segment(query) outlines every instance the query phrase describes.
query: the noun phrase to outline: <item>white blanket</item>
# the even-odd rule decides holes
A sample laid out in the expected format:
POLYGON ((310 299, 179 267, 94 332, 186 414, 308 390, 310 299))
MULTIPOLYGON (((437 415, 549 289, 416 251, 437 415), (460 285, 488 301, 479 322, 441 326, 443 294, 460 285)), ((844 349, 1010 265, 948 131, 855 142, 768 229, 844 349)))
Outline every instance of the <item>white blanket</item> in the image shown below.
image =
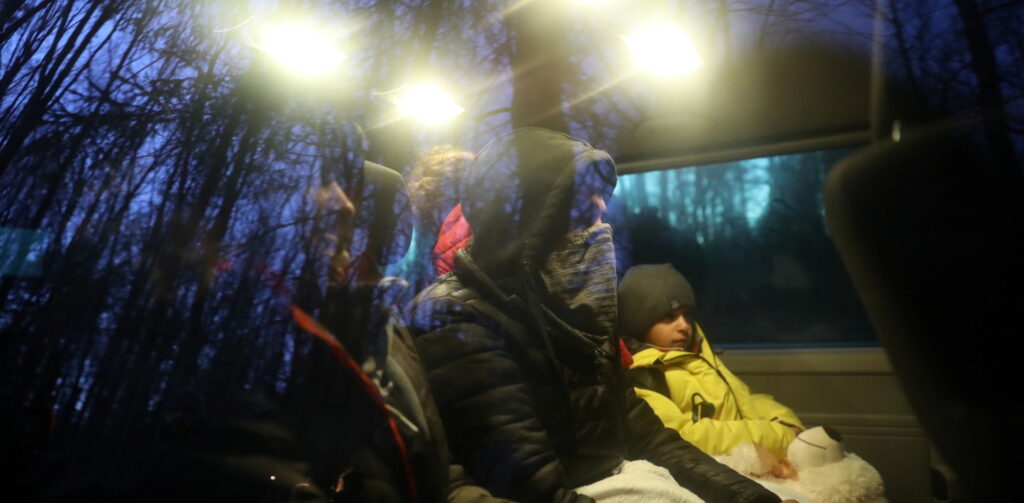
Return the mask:
MULTIPOLYGON (((612 475, 591 484, 577 488, 576 492, 586 495, 601 503, 703 503, 702 499, 676 482, 668 470, 644 460, 625 461, 613 471, 612 475)), ((809 498, 779 484, 757 481, 784 499, 794 499, 803 503, 814 503, 809 498)))
POLYGON ((589 496, 601 503, 624 503, 689 502, 700 503, 704 501, 688 490, 680 486, 666 469, 643 460, 625 461, 613 471, 612 475, 593 483, 576 489, 576 492, 589 496))

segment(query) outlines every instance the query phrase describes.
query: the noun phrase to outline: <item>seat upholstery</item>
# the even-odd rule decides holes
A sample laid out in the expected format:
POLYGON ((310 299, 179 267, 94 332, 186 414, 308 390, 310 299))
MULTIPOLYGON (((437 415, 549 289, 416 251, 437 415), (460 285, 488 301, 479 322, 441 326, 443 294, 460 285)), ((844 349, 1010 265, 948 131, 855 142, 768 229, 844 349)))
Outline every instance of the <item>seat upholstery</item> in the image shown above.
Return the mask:
POLYGON ((1017 364, 1020 355, 1012 349, 1022 333, 1020 316, 1024 311, 1021 266, 1023 255, 1020 168, 1012 163, 1000 163, 968 143, 965 131, 943 128, 895 142, 880 143, 853 154, 836 165, 825 183, 826 222, 869 316, 919 421, 957 475, 969 501, 1006 500, 1022 442, 1019 427, 1022 411, 1017 364))

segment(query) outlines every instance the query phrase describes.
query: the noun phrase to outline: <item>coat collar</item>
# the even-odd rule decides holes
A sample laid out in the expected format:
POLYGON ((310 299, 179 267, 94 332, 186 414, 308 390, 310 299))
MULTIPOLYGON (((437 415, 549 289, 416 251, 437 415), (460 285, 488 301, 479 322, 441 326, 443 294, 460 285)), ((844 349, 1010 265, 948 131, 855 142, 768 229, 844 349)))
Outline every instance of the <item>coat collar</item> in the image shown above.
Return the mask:
POLYGON ((506 295, 499 285, 490 278, 476 263, 471 257, 467 247, 457 251, 454 258, 454 272, 456 276, 464 285, 477 291, 485 300, 511 312, 521 311, 525 312, 526 308, 525 304, 515 295, 510 296, 506 295))
POLYGON ((698 324, 695 325, 697 335, 700 339, 700 350, 696 352, 687 351, 680 349, 666 350, 648 346, 644 349, 638 352, 633 355, 634 362, 632 368, 660 365, 673 363, 684 359, 696 357, 707 357, 713 354, 712 349, 707 338, 698 324))

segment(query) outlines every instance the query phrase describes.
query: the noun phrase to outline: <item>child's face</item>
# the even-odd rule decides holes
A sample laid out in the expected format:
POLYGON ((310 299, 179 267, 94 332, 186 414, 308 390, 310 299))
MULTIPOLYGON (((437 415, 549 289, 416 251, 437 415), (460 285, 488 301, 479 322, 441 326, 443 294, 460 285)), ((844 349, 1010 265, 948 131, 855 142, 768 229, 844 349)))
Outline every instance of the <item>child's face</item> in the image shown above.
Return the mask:
POLYGON ((649 328, 643 339, 649 344, 658 347, 667 347, 684 349, 690 347, 693 337, 693 326, 688 319, 689 313, 686 308, 677 308, 649 328))

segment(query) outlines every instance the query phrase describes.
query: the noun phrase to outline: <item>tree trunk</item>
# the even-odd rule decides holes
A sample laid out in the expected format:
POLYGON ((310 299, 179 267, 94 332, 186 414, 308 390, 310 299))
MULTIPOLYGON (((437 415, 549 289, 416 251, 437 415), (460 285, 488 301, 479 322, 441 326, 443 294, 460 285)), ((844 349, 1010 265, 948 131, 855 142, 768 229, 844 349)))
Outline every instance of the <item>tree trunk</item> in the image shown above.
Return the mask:
POLYGON ((69 38, 67 43, 44 73, 40 75, 37 86, 0 150, 0 175, 6 169, 31 132, 35 130, 51 106, 59 96, 58 90, 62 88, 71 71, 92 39, 113 14, 113 10, 105 7, 94 22, 85 36, 79 39, 83 31, 99 5, 96 4, 84 15, 69 38))
POLYGON ((926 97, 921 88, 912 62, 910 58, 911 52, 908 46, 904 29, 905 27, 896 0, 890 0, 891 22, 896 41, 901 63, 903 64, 907 79, 914 97, 918 104, 923 104, 927 103, 926 97))
POLYGON ((1004 101, 996 56, 985 24, 985 20, 975 0, 955 0, 954 3, 962 19, 964 32, 972 58, 972 67, 978 82, 978 95, 983 115, 986 119, 985 124, 985 133, 993 153, 998 163, 1008 169, 1013 170, 1014 177, 1019 179, 1019 170, 1009 131, 1004 105, 1004 101))
POLYGON ((513 74, 513 93, 511 116, 513 127, 539 126, 562 132, 568 132, 568 124, 562 108, 563 84, 570 67, 566 50, 567 42, 568 21, 557 7, 548 2, 529 2, 508 15, 515 44, 511 59, 513 74))

